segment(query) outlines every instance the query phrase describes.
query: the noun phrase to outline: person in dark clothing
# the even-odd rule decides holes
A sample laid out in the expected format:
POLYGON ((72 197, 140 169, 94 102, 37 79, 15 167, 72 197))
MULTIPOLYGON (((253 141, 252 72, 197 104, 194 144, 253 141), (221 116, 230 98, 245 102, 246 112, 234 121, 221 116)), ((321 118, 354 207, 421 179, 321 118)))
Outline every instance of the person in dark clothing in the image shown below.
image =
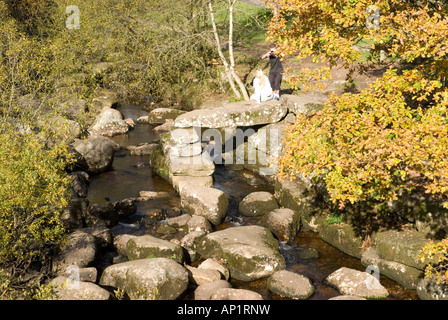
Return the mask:
POLYGON ((270 44, 270 51, 263 55, 261 59, 268 59, 269 57, 270 65, 269 80, 273 91, 274 99, 279 100, 279 96, 280 92, 282 79, 283 67, 281 59, 282 59, 283 55, 277 55, 277 49, 275 44, 270 44))

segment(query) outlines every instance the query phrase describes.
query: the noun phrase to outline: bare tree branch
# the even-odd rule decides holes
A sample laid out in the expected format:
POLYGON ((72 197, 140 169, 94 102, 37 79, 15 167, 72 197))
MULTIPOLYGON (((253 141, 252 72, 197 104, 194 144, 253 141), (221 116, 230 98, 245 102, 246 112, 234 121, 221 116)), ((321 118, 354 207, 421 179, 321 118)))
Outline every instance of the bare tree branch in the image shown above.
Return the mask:
POLYGON ((215 21, 214 13, 213 9, 212 2, 213 1, 209 0, 208 5, 209 3, 209 8, 211 19, 211 21, 216 42, 218 53, 223 64, 225 68, 225 72, 228 80, 231 87, 238 99, 241 98, 241 94, 236 87, 235 84, 230 68, 229 64, 222 51, 221 43, 217 29, 215 21))

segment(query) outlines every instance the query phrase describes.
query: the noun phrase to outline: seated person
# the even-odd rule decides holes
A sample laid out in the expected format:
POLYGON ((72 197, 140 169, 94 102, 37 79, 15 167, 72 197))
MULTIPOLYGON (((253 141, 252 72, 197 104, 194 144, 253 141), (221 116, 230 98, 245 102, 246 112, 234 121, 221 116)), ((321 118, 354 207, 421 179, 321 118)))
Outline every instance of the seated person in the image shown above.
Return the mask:
POLYGON ((268 77, 265 75, 261 69, 257 70, 255 80, 254 78, 253 84, 255 91, 252 95, 250 99, 253 101, 257 101, 259 103, 266 101, 272 100, 274 98, 273 93, 268 77))

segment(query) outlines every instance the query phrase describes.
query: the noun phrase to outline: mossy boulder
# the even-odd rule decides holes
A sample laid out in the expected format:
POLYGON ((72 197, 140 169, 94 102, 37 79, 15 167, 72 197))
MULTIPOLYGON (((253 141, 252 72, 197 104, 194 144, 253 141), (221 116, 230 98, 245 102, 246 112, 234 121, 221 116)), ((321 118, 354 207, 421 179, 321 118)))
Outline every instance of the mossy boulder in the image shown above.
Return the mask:
POLYGON ((238 301, 245 300, 264 300, 262 296, 258 293, 254 291, 245 289, 225 288, 220 288, 216 290, 216 291, 210 298, 210 300, 240 300, 238 301))
POLYGON ((50 284, 54 287, 57 294, 57 300, 111 300, 111 294, 106 290, 95 284, 91 282, 80 281, 77 279, 68 278, 60 276, 51 281, 50 284))
POLYGON ((444 283, 437 283, 436 279, 425 277, 419 283, 417 287, 417 291, 418 297, 422 300, 448 300, 448 285, 444 283))
POLYGON ((275 209, 262 217, 261 224, 267 228, 281 241, 292 241, 296 236, 300 228, 300 216, 294 211, 290 209, 286 208, 281 208, 279 209, 275 209))
POLYGON ((345 223, 337 224, 329 224, 324 222, 319 225, 318 230, 319 235, 321 239, 337 248, 345 253, 346 253, 357 258, 361 258, 361 252, 363 241, 362 237, 359 235, 351 225, 345 223))
POLYGON ((377 299, 386 298, 389 294, 388 290, 380 284, 378 279, 369 273, 348 268, 342 267, 331 274, 326 278, 326 282, 337 288, 339 292, 343 295, 357 296, 369 299, 377 299))
POLYGON ((299 274, 289 271, 285 270, 281 270, 274 273, 268 280, 267 285, 269 290, 281 296, 297 300, 304 300, 309 298, 314 292, 314 287, 309 279, 299 274))
POLYGON ((232 278, 244 281, 251 281, 271 276, 274 272, 285 268, 285 261, 279 250, 279 245, 277 241, 269 230, 260 226, 240 226, 210 233, 195 240, 196 251, 200 253, 205 258, 214 258, 223 260, 230 272, 232 278))
POLYGON ((426 263, 419 260, 417 257, 425 244, 429 242, 429 241, 424 234, 414 230, 399 231, 395 230, 386 230, 377 233, 373 239, 376 251, 381 259, 398 262, 417 269, 424 270, 426 263))
POLYGON ((182 247, 180 245, 148 235, 132 237, 126 244, 126 254, 129 260, 133 260, 149 258, 154 258, 159 257, 168 258, 178 262, 184 262, 184 255, 182 247))
POLYGON ((197 300, 210 300, 214 293, 218 290, 224 288, 231 288, 231 284, 225 280, 217 280, 217 281, 205 283, 197 287, 194 292, 194 299, 197 300))
POLYGON ((154 171, 156 173, 165 180, 170 181, 170 175, 169 168, 167 164, 167 160, 163 151, 162 147, 160 145, 153 148, 152 149, 150 156, 150 165, 151 167, 154 171))
POLYGON ((131 299, 160 300, 174 300, 180 297, 187 288, 189 281, 188 271, 181 265, 173 260, 165 258, 154 258, 152 259, 142 259, 115 264, 105 269, 100 280, 100 285, 123 289, 131 299))
POLYGON ((124 120, 122 114, 118 110, 107 107, 104 107, 101 112, 96 118, 92 126, 88 129, 89 133, 93 134, 97 134, 105 136, 113 136, 127 133, 129 130, 129 126, 124 120))
POLYGON ((99 248, 98 241, 95 236, 81 229, 79 229, 68 235, 67 241, 61 251, 55 257, 53 261, 53 270, 57 273, 65 272, 69 268, 73 266, 83 268, 93 266, 98 261, 100 253, 99 248))
POLYGON ((309 230, 316 232, 319 225, 323 223, 325 219, 324 215, 316 202, 317 197, 314 192, 312 192, 307 182, 298 178, 293 180, 286 179, 284 180, 277 179, 275 182, 275 196, 280 206, 291 209, 298 213, 300 217, 303 230, 309 230))
POLYGON ((279 207, 276 199, 271 193, 263 191, 253 192, 249 194, 240 202, 239 207, 239 211, 242 215, 247 216, 258 216, 266 214, 276 209, 279 207))
POLYGON ((378 269, 379 273, 395 281, 407 289, 416 289, 419 282, 423 276, 423 271, 406 265, 398 262, 381 259, 374 248, 370 248, 364 252, 363 252, 361 260, 362 264, 366 267, 372 266, 378 269))
POLYGON ((114 159, 116 145, 110 138, 94 135, 96 136, 89 136, 89 138, 85 140, 78 140, 73 143, 75 154, 78 160, 74 166, 90 174, 97 174, 102 173, 111 169, 114 159))
POLYGON ((214 225, 220 225, 226 215, 229 204, 228 196, 223 191, 213 188, 190 184, 186 184, 181 190, 180 192, 182 211, 188 214, 201 216, 205 218, 214 225))

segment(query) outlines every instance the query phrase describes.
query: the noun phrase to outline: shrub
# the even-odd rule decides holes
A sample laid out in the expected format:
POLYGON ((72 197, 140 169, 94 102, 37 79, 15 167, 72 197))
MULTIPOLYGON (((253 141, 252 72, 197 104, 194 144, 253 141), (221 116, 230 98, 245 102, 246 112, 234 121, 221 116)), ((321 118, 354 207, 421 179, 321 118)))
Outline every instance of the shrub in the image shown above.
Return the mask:
POLYGON ((279 174, 283 177, 289 176, 298 172, 307 176, 323 176, 332 201, 343 207, 348 203, 371 200, 384 201, 396 200, 401 194, 423 188, 425 192, 446 195, 448 190, 448 181, 445 173, 448 168, 448 160, 443 156, 448 147, 448 132, 444 129, 447 124, 447 91, 440 92, 441 85, 440 81, 428 81, 416 70, 408 70, 399 74, 391 69, 386 75, 360 94, 347 94, 330 98, 324 109, 312 115, 299 117, 286 134, 286 151, 280 162, 279 174), (416 104, 412 109, 409 102, 416 104), (429 96, 432 100, 428 105, 429 96))
MULTIPOLYGON (((300 0, 286 4, 279 0, 266 0, 269 7, 282 3, 270 24, 269 39, 276 42, 285 54, 296 54, 298 59, 311 55, 314 61, 325 62, 324 68, 304 71, 298 75, 289 77, 291 84, 296 87, 308 87, 319 78, 328 76, 328 70, 338 64, 350 69, 349 75, 389 65, 388 70, 365 90, 359 94, 332 95, 324 109, 312 115, 299 117, 287 132, 285 142, 285 155, 280 159, 279 174, 282 178, 293 177, 299 174, 324 180, 332 202, 340 208, 354 206, 362 211, 361 203, 374 209, 363 213, 370 222, 379 217, 379 210, 373 205, 382 205, 381 210, 385 212, 390 202, 392 206, 412 193, 428 196, 447 207, 448 185, 446 152, 448 148, 447 115, 448 97, 447 78, 448 48, 445 40, 448 33, 448 8, 443 1, 420 2, 387 0, 374 2, 380 13, 379 28, 368 28, 366 23, 371 17, 368 8, 372 3, 368 1, 332 0, 320 0, 312 2, 300 0), (361 44, 370 46, 370 53, 361 59, 369 63, 359 64, 362 55, 355 47, 361 44), (380 62, 381 52, 390 58, 380 62)), ((397 211, 398 216, 403 212, 397 211)))
POLYGON ((2 147, 0 151, 0 268, 9 274, 12 286, 34 265, 42 267, 50 262, 51 254, 65 239, 65 229, 60 219, 61 211, 67 206, 70 196, 70 182, 67 175, 64 171, 70 158, 67 147, 63 143, 47 148, 47 137, 54 135, 40 127, 39 135, 35 125, 22 119, 9 119, 2 117, 0 121, 0 143, 2 147))
POLYGON ((428 261, 430 262, 427 266, 425 270, 425 276, 430 278, 434 278, 438 284, 443 283, 448 284, 448 239, 444 239, 436 243, 432 241, 428 243, 422 248, 422 253, 417 257, 423 262, 428 261))

